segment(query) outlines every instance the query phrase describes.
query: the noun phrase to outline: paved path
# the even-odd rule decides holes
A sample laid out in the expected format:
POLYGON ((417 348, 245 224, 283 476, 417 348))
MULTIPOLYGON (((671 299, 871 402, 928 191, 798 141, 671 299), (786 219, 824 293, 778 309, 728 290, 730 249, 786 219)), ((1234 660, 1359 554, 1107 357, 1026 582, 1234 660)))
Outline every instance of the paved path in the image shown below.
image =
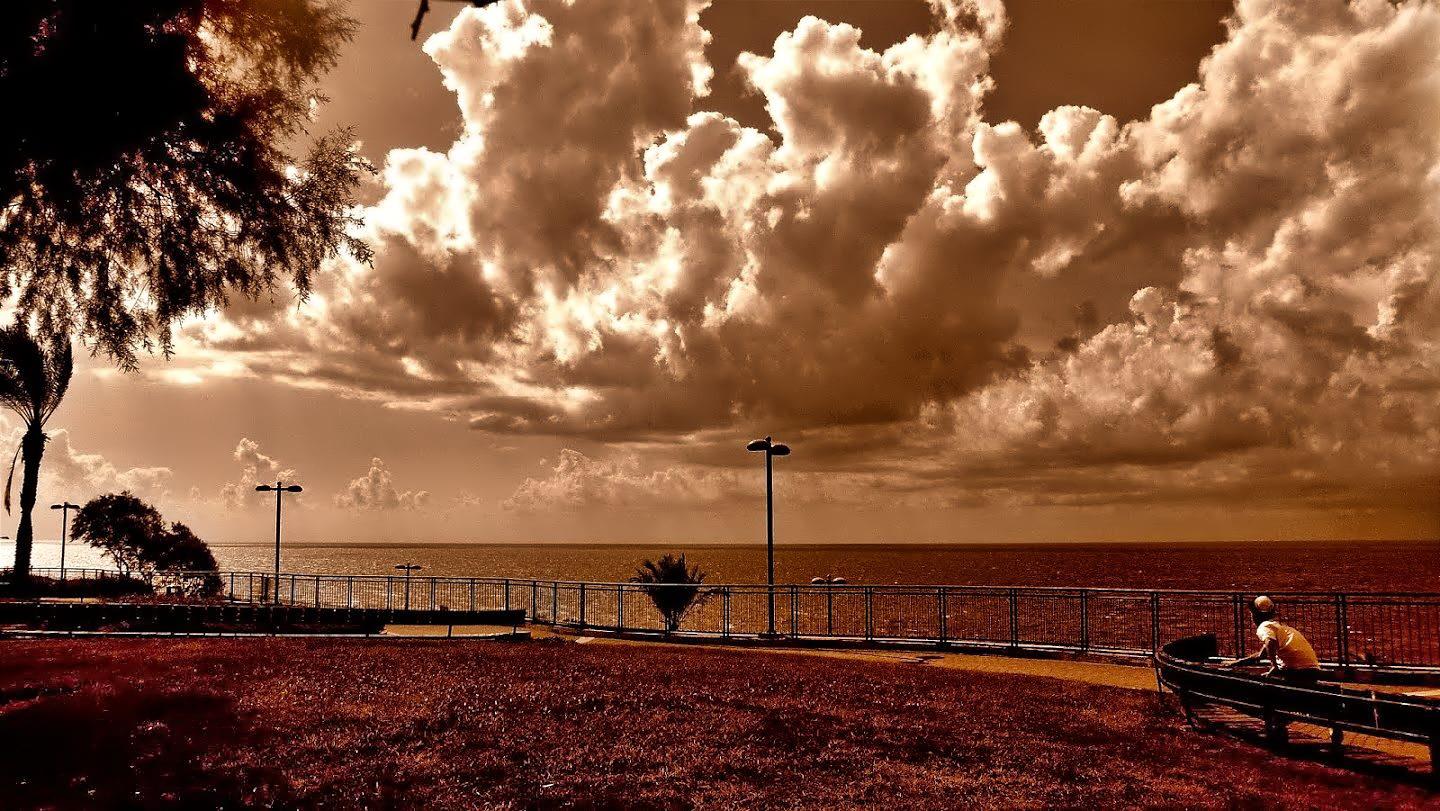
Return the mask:
MULTIPOLYGON (((1056 658, 1040 658, 898 650, 801 648, 795 647, 727 646, 706 644, 705 647, 750 653, 800 655, 909 664, 924 664, 941 668, 984 672, 1017 674, 1061 679, 1103 686, 1155 691, 1156 687, 1154 672, 1150 667, 1093 661, 1081 661, 1056 658)), ((565 636, 583 644, 630 645, 697 647, 690 643, 673 643, 602 636, 565 636)))

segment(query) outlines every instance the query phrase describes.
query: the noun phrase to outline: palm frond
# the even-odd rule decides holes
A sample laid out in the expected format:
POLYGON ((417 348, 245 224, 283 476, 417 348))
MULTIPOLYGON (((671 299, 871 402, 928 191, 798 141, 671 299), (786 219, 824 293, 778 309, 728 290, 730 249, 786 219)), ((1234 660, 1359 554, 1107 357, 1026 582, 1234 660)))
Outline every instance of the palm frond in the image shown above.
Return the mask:
POLYGON ((41 422, 46 421, 59 406, 67 390, 73 374, 74 366, 74 358, 71 343, 65 336, 57 335, 52 341, 52 346, 47 358, 47 400, 41 422))
POLYGON ((0 330, 0 404, 16 413, 29 426, 42 426, 60 404, 73 375, 73 352, 68 338, 62 335, 52 336, 48 349, 33 337, 23 324, 17 323, 0 330))

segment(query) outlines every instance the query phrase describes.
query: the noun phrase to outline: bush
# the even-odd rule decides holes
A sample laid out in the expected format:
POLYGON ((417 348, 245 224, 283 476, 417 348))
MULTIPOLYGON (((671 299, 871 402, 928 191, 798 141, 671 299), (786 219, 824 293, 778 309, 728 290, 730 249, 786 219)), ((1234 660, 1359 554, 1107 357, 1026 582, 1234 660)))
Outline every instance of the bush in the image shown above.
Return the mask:
POLYGON ((646 559, 629 581, 644 585, 644 590, 664 619, 666 634, 677 630, 688 611, 703 603, 707 595, 701 592, 700 585, 707 575, 697 567, 688 567, 683 553, 678 556, 667 553, 657 562, 646 559))
POLYGON ((63 580, 33 575, 23 584, 12 583, 11 570, 0 570, 0 596, 16 599, 25 599, 43 597, 108 598, 130 597, 153 594, 154 590, 151 584, 139 579, 120 574, 106 575, 81 579, 69 579, 63 580))

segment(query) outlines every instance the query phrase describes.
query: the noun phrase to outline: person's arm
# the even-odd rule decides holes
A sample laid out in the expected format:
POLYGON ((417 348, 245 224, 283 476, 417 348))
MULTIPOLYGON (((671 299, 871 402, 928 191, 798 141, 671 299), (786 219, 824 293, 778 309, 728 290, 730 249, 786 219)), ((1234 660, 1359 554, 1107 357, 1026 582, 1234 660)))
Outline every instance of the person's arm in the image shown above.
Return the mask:
POLYGON ((1265 675, 1268 676, 1274 675, 1279 669, 1279 664, 1277 660, 1278 642, 1274 637, 1266 640, 1262 646, 1261 654, 1268 658, 1270 666, 1265 675))
POLYGON ((1275 641, 1272 637, 1264 641, 1260 650, 1255 653, 1245 657, 1224 663, 1225 667, 1235 667, 1258 663, 1264 659, 1270 659, 1272 670, 1275 668, 1275 641))

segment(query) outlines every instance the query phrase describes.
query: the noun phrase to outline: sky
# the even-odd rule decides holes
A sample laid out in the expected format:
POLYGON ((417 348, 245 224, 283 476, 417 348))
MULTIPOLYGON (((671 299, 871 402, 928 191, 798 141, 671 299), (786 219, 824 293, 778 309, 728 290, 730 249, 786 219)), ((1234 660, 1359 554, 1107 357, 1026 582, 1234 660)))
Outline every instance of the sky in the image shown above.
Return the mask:
POLYGON ((769 433, 795 450, 777 463, 778 542, 940 542, 1437 537, 1440 460, 1440 6, 1413 2, 1290 0, 1215 2, 930 0, 508 0, 483 11, 437 2, 417 43, 408 38, 411 2, 354 0, 357 35, 324 85, 313 133, 347 125, 378 172, 365 190, 363 235, 377 253, 372 266, 335 259, 303 302, 287 290, 182 324, 173 358, 150 357, 132 374, 88 358, 50 427, 40 503, 130 488, 212 541, 265 541, 273 530, 273 505, 252 487, 282 477, 306 488, 286 515, 287 538, 309 542, 754 541, 764 539, 763 463, 743 445, 769 433))

